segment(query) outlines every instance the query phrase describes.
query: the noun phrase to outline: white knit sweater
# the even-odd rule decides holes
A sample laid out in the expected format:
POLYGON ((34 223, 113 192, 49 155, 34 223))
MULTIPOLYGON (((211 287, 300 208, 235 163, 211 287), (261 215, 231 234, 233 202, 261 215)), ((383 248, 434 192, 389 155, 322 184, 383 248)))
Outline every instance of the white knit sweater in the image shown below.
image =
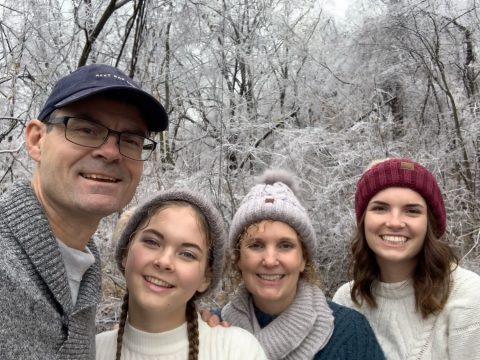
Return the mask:
POLYGON ((480 360, 480 276, 468 270, 458 267, 453 274, 453 287, 447 303, 442 311, 437 316, 431 315, 425 319, 415 311, 415 302, 414 291, 411 280, 398 283, 375 283, 373 291, 378 305, 378 308, 371 308, 364 302, 360 308, 353 303, 350 297, 351 282, 341 286, 334 296, 333 301, 353 308, 364 314, 369 321, 388 360, 440 360, 444 359, 455 360, 480 360))
MULTIPOLYGON (((155 359, 170 360, 188 360, 188 340, 186 323, 177 328, 167 332, 159 333, 147 333, 134 328, 127 321, 123 339, 122 360, 151 360, 155 359)), ((236 327, 225 328, 221 326, 211 328, 199 318, 199 360, 266 360, 265 353, 254 336, 247 331, 236 327)), ((96 337, 96 360, 111 360, 115 359, 116 348, 117 330, 99 333, 96 337)))

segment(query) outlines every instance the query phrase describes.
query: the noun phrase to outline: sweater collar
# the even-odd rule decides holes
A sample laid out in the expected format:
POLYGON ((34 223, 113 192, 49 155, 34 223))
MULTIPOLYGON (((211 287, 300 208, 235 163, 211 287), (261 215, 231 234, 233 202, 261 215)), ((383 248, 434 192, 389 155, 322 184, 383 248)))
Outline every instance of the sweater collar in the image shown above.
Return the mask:
POLYGON ((294 302, 282 313, 275 317, 268 317, 260 319, 267 325, 262 328, 258 321, 251 296, 244 286, 240 288, 238 293, 232 301, 222 309, 222 317, 233 324, 253 333, 264 349, 269 359, 305 360, 310 359, 327 344, 333 332, 334 319, 331 311, 322 292, 319 288, 310 285, 301 280, 299 284, 294 302))
POLYGON ((374 282, 372 290, 375 296, 393 299, 400 299, 414 295, 413 279, 409 279, 404 281, 392 283, 388 283, 377 281, 374 282))
POLYGON ((123 341, 125 346, 135 353, 146 355, 165 355, 177 353, 183 349, 188 349, 187 322, 174 329, 159 333, 150 333, 135 328, 127 321, 125 325, 125 329, 123 341))
MULTIPOLYGON (((14 183, 3 197, 2 202, 3 207, 2 212, 11 231, 37 271, 48 287, 58 303, 62 306, 64 312, 69 314, 97 304, 100 299, 100 275, 99 266, 91 266, 84 275, 75 308, 72 301, 70 289, 68 285, 68 279, 60 250, 45 213, 38 200, 30 184, 25 181, 14 183)), ((87 246, 95 257, 96 262, 99 263, 99 252, 91 239, 87 246)))

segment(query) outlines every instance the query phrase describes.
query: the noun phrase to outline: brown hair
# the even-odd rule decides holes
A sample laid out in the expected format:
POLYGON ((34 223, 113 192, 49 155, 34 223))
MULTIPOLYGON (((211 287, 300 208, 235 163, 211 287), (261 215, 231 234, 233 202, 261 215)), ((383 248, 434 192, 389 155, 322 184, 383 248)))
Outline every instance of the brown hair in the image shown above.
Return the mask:
MULTIPOLYGON (((129 246, 137 231, 146 227, 153 216, 163 210, 174 207, 189 207, 193 209, 197 216, 197 220, 200 228, 206 237, 208 252, 208 259, 206 273, 210 271, 212 264, 212 257, 210 249, 212 241, 207 220, 202 212, 194 205, 185 201, 165 201, 157 207, 150 210, 145 218, 130 236, 129 241, 123 252, 124 257, 128 252, 129 246)), ((188 360, 197 360, 199 348, 199 337, 197 313, 195 303, 195 294, 186 304, 186 315, 189 344, 189 355, 188 360)), ((119 324, 117 339, 116 360, 120 360, 121 354, 124 330, 128 312, 128 306, 129 294, 127 289, 123 299, 119 324)), ((127 218, 132 214, 126 214, 127 218)))
POLYGON ((121 356, 121 351, 122 347, 124 330, 128 312, 128 308, 129 302, 128 303, 129 295, 128 290, 127 290, 124 295, 122 304, 121 308, 121 312, 118 331, 117 335, 116 360, 120 360, 121 356))
MULTIPOLYGON (((274 221, 266 219, 249 225, 239 236, 239 238, 236 242, 234 247, 227 252, 228 259, 225 265, 226 266, 225 273, 229 280, 231 288, 227 289, 230 294, 233 294, 234 290, 242 283, 242 275, 240 270, 238 267, 238 263, 240 259, 240 250, 241 244, 249 238, 251 230, 258 229, 260 223, 264 221, 274 221)), ((302 254, 305 260, 305 270, 300 274, 300 278, 304 280, 311 285, 320 287, 321 283, 321 276, 315 265, 310 257, 303 241, 298 233, 296 232, 300 245, 301 243, 302 254)))
MULTIPOLYGON (((417 256, 418 261, 413 274, 413 284, 415 295, 415 302, 416 310, 421 312, 424 318, 431 314, 442 310, 448 298, 451 287, 451 280, 452 264, 458 264, 458 260, 452 249, 443 239, 435 235, 437 227, 431 211, 427 208, 427 231, 422 249, 417 256)), ((351 300, 360 307, 364 299, 370 307, 377 307, 376 299, 372 291, 372 286, 375 280, 379 279, 380 271, 375 255, 368 245, 364 234, 365 211, 357 225, 351 244, 351 259, 349 267, 350 274, 353 279, 353 286, 351 290, 351 300)))

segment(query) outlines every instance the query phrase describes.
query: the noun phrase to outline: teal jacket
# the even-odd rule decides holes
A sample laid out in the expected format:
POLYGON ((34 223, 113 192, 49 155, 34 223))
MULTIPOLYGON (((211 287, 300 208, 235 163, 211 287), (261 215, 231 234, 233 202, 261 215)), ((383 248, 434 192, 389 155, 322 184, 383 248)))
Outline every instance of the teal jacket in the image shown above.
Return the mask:
MULTIPOLYGON (((328 304, 333 313, 334 319, 334 331, 326 346, 317 353, 313 360, 384 360, 385 356, 379 344, 373 331, 364 315, 353 309, 329 301, 328 304)), ((255 306, 255 314, 259 325, 263 328, 276 318, 274 316, 264 313, 255 306)), ((220 318, 221 309, 216 309, 212 312, 220 318)))
MULTIPOLYGON (((381 360, 385 359, 382 349, 378 343, 375 335, 366 318, 357 311, 329 301, 327 305, 332 309, 334 318, 334 331, 326 346, 317 353, 313 360, 381 360)), ((264 313, 256 308, 255 313, 259 324, 262 328, 268 325, 275 317, 264 313)))

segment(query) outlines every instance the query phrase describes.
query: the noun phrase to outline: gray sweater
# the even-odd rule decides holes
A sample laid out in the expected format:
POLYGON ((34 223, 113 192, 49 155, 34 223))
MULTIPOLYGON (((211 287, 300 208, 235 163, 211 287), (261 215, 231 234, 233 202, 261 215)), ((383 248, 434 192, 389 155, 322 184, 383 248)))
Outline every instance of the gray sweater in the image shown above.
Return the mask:
POLYGON ((95 257, 95 263, 86 272, 81 283, 76 304, 73 306, 67 275, 60 251, 45 214, 28 182, 17 182, 0 198, 0 359, 95 359, 95 318, 96 306, 100 299, 100 263, 98 251, 92 240, 87 245, 95 257))

